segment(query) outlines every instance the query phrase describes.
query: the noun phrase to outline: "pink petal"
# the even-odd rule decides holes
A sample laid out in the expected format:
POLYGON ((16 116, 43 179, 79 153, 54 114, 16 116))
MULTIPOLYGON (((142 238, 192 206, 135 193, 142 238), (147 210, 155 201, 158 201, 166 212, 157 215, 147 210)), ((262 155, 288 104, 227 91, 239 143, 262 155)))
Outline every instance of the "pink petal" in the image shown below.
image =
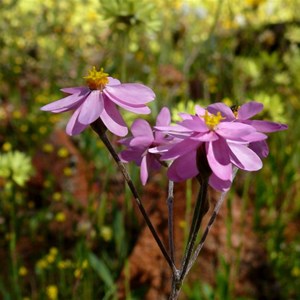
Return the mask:
POLYGON ((104 105, 102 96, 100 91, 94 91, 91 92, 85 100, 81 107, 81 111, 77 120, 81 123, 86 125, 90 124, 100 117, 101 113, 102 113, 104 105))
POLYGON ((73 114, 69 121, 68 122, 66 129, 66 133, 71 136, 76 135, 82 132, 88 125, 81 124, 78 120, 78 116, 80 113, 81 107, 79 107, 73 114))
POLYGON ((208 112, 209 112, 215 115, 219 112, 220 112, 222 116, 226 118, 225 120, 227 121, 231 121, 235 119, 235 117, 231 109, 226 105, 223 103, 220 102, 212 104, 207 107, 208 112))
POLYGON ((215 128, 216 133, 225 138, 229 139, 238 140, 245 136, 251 134, 249 133, 255 132, 255 130, 252 126, 236 122, 222 122, 218 124, 216 130, 215 128))
POLYGON ((133 161, 139 166, 141 165, 142 153, 143 155, 144 150, 131 149, 127 149, 122 151, 121 151, 119 155, 120 159, 124 162, 128 162, 133 161))
POLYGON ((251 133, 243 138, 245 141, 250 142, 255 142, 267 139, 267 135, 264 134, 259 132, 255 132, 251 133))
POLYGON ((163 160, 174 159, 180 156, 186 155, 185 154, 197 149, 201 144, 201 142, 192 140, 187 138, 187 139, 184 140, 176 144, 170 149, 165 153, 162 155, 161 159, 163 160))
POLYGON ((100 116, 104 124, 105 124, 109 131, 110 131, 118 136, 126 136, 128 132, 127 126, 119 112, 115 106, 111 101, 105 101, 103 110, 100 116))
POLYGON ((232 183, 232 181, 230 180, 222 180, 219 178, 214 174, 212 174, 209 179, 209 185, 216 190, 223 192, 225 192, 229 190, 232 183))
POLYGON ((249 144, 249 148, 255 152, 259 157, 263 158, 267 157, 269 153, 269 149, 267 144, 265 140, 261 141, 255 142, 249 144))
POLYGON ((127 84, 122 84, 114 86, 106 86, 105 88, 105 92, 109 95, 113 97, 113 98, 125 103, 130 106, 131 105, 139 105, 147 103, 154 100, 155 96, 154 92, 149 88, 146 86, 141 84, 131 83, 125 83, 127 84))
POLYGON ((232 166, 230 162, 229 155, 229 149, 225 141, 221 139, 218 140, 213 142, 209 142, 206 147, 207 155, 207 159, 210 167, 212 171, 216 176, 225 181, 232 180, 232 166))
POLYGON ((205 109, 203 108, 198 105, 196 105, 195 108, 196 114, 201 117, 202 116, 206 115, 205 114, 205 109))
POLYGON ((191 151, 191 152, 184 155, 174 160, 168 170, 167 175, 170 180, 176 181, 176 182, 185 180, 189 178, 193 178, 199 174, 196 163, 196 151, 191 151))
POLYGON ((258 155, 253 151, 246 146, 240 144, 228 143, 228 145, 230 149, 231 155, 230 153, 231 161, 231 162, 237 166, 238 168, 249 171, 254 171, 258 170, 262 168, 262 162, 258 155))
POLYGON ((109 86, 120 85, 121 83, 119 80, 112 77, 108 77, 109 82, 108 83, 107 85, 109 86))
POLYGON ((166 125, 167 126, 169 125, 171 121, 171 117, 169 109, 167 107, 163 107, 157 117, 156 122, 156 126, 162 126, 166 125))
POLYGON ((241 120, 246 120, 250 118, 263 110, 263 104, 257 102, 251 101, 253 102, 249 102, 242 105, 238 111, 238 119, 241 120))
POLYGON ((186 113, 180 112, 182 113, 178 113, 178 117, 179 116, 184 120, 189 119, 193 119, 193 116, 187 113, 186 113))
POLYGON ((150 108, 144 105, 145 104, 137 105, 133 104, 129 104, 117 98, 112 95, 107 93, 105 88, 105 90, 103 92, 103 97, 108 100, 106 101, 111 101, 118 105, 124 109, 135 113, 138 114, 148 114, 151 112, 150 108))
POLYGON ((88 94, 82 94, 84 95, 77 94, 73 94, 59 100, 53 102, 42 107, 41 106, 41 110, 46 111, 50 111, 54 113, 58 113, 67 111, 78 108, 78 107, 84 100, 88 94))
POLYGON ((243 122, 243 123, 248 124, 254 127, 257 131, 264 132, 269 133, 267 132, 272 132, 285 130, 288 128, 287 125, 273 122, 260 120, 248 120, 243 122))
POLYGON ((153 134, 152 128, 150 126, 148 122, 142 119, 138 119, 134 121, 131 127, 131 131, 134 137, 135 136, 146 136, 152 139, 152 140, 154 139, 153 134))
POLYGON ((201 141, 204 142, 210 141, 214 141, 220 138, 219 137, 214 131, 208 131, 210 132, 196 134, 196 135, 191 136, 190 139, 195 140, 201 141))
POLYGON ((153 139, 149 139, 149 137, 145 136, 137 136, 139 137, 135 137, 130 141, 129 146, 132 147, 142 148, 146 150, 152 143, 153 141, 153 139))
POLYGON ((70 94, 78 94, 76 93, 86 94, 90 92, 90 89, 88 87, 82 86, 80 87, 72 87, 59 89, 63 92, 70 94))
POLYGON ((140 178, 143 185, 145 185, 148 179, 148 171, 147 160, 147 156, 144 156, 142 159, 140 170, 140 178))
POLYGON ((197 116, 193 116, 192 118, 194 119, 190 120, 184 120, 180 122, 178 122, 178 124, 191 130, 197 132, 206 132, 210 130, 208 128, 204 121, 197 116))

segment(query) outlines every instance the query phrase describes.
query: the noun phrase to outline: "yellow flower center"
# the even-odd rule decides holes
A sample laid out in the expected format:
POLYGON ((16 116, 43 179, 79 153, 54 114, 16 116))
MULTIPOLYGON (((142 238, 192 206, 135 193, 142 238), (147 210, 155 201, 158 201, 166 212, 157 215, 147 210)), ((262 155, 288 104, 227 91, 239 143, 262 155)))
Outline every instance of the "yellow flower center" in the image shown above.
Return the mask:
POLYGON ((88 72, 88 76, 82 77, 85 79, 88 86, 91 90, 98 90, 102 91, 106 85, 109 81, 108 77, 109 75, 108 73, 104 73, 102 68, 101 67, 100 71, 97 71, 95 66, 90 70, 88 72))
POLYGON ((219 124, 222 119, 226 119, 223 117, 222 118, 221 112, 218 112, 217 115, 207 113, 209 112, 207 111, 205 111, 205 115, 203 117, 206 124, 209 128, 211 130, 212 130, 219 124))

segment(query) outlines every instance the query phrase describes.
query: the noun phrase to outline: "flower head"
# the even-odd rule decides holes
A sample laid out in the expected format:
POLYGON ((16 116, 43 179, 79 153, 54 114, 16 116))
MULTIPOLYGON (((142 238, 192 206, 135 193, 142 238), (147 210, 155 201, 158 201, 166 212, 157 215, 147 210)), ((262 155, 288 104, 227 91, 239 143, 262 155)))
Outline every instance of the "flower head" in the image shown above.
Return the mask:
MULTIPOLYGON (((253 116, 262 111, 263 107, 263 104, 253 101, 244 104, 240 106, 234 106, 230 108, 223 103, 218 103, 212 104, 207 107, 208 111, 212 113, 219 111, 225 116, 224 120, 229 121, 237 122, 245 124, 250 125, 256 129, 257 133, 254 134, 253 137, 259 133, 267 133, 285 130, 287 129, 287 125, 279 123, 261 120, 255 120, 251 119, 253 116)), ((269 152, 268 146, 265 140, 254 140, 249 144, 249 148, 253 150, 255 153, 261 157, 266 157, 269 152)))
POLYGON ((74 112, 67 125, 66 132, 70 135, 75 135, 80 133, 88 126, 96 120, 100 118, 107 128, 113 133, 119 136, 124 136, 129 132, 123 119, 116 106, 117 105, 129 111, 139 114, 146 114, 150 113, 150 109, 145 105, 149 102, 154 100, 155 96, 154 92, 149 88, 141 84, 129 83, 121 84, 120 81, 111 77, 106 73, 102 69, 98 72, 94 66, 84 78, 86 79, 87 87, 74 87, 60 89, 70 95, 42 107, 41 110, 57 113, 74 110, 74 112))
MULTIPOLYGON (((146 120, 138 119, 133 122, 131 129, 132 137, 127 138, 120 140, 120 143, 126 146, 128 148, 120 153, 120 156, 123 162, 133 161, 140 167, 140 177, 143 185, 145 185, 148 178, 149 170, 157 170, 161 167, 161 163, 159 161, 160 154, 148 152, 151 148, 164 145, 170 142, 170 138, 166 137, 166 135, 159 131, 154 131, 146 120)), ((170 113, 167 107, 162 108, 162 109, 157 117, 156 124, 158 126, 168 126, 170 123, 170 113)))
POLYGON ((233 167, 248 171, 254 171, 259 170, 262 166, 262 162, 257 152, 248 145, 263 143, 267 137, 263 132, 268 131, 258 130, 259 125, 265 126, 270 130, 276 125, 268 123, 262 124, 248 122, 246 118, 252 116, 258 109, 257 105, 250 104, 246 110, 241 108, 242 122, 236 122, 236 116, 232 110, 224 104, 211 105, 206 109, 199 106, 195 107, 196 111, 196 115, 181 114, 183 120, 179 122, 174 126, 157 126, 156 129, 164 132, 177 138, 177 142, 167 149, 160 149, 157 146, 157 151, 162 153, 161 160, 174 160, 168 170, 168 175, 171 180, 180 181, 196 176, 200 173, 208 174, 209 178, 209 184, 214 188, 221 191, 227 190, 231 185, 233 178, 233 167), (210 172, 206 172, 209 167, 210 172))

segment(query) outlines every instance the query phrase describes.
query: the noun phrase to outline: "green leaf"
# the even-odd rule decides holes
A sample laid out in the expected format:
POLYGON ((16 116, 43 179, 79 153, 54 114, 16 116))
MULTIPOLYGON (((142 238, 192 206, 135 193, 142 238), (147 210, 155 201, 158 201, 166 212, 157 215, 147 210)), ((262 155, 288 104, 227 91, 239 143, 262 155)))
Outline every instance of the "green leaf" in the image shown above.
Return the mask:
POLYGON ((113 278, 110 271, 109 270, 103 261, 98 258, 97 257, 96 255, 91 252, 88 256, 89 262, 91 266, 98 275, 104 282, 106 285, 112 289, 116 289, 113 278))

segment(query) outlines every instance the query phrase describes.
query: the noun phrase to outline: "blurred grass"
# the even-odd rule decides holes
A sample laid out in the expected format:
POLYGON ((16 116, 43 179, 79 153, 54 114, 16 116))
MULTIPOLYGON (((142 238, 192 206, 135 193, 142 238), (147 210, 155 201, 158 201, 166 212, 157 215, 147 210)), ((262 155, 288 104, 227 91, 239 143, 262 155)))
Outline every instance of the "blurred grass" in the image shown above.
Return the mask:
MULTIPOLYGON (((299 220, 300 212, 299 144, 300 136, 299 125, 300 93, 299 0, 280 1, 262 0, 231 1, 227 0, 178 1, 88 0, 52 1, 30 0, 2 0, 0 12, 0 145, 2 154, 18 150, 32 158, 35 175, 27 184, 20 186, 5 177, 0 177, 0 247, 0 258, 8 257, 0 275, 0 289, 3 299, 116 299, 116 283, 122 269, 128 265, 128 257, 134 245, 139 228, 131 203, 131 197, 127 190, 124 204, 120 203, 119 179, 111 160, 103 147, 89 130, 71 140, 88 166, 89 176, 87 207, 83 206, 74 195, 69 183, 76 174, 78 166, 75 155, 62 155, 61 145, 55 144, 55 130, 65 128, 67 115, 53 115, 41 112, 38 107, 64 96, 58 90, 63 87, 81 85, 87 69, 94 65, 101 66, 112 75, 124 81, 144 82, 155 90, 158 99, 151 106, 153 114, 147 117, 150 121, 163 105, 181 109, 193 102, 204 104, 223 100, 233 104, 240 104, 250 99, 262 102, 265 106, 263 117, 271 120, 289 123, 289 131, 271 135, 269 139, 270 152, 262 170, 236 182, 235 192, 242 196, 244 215, 248 207, 254 207, 254 227, 260 239, 264 241, 269 263, 281 289, 280 299, 298 299, 300 280, 299 220), (54 168, 42 172, 37 163, 41 157, 63 165, 61 178, 55 177, 54 168), (14 206, 16 212, 14 229, 11 216, 14 206), (72 233, 66 234, 67 223, 72 233), (29 243, 34 249, 24 247, 29 243), (11 242, 15 235, 16 245, 11 242)), ((219 261, 221 266, 216 275, 217 290, 205 283, 187 285, 185 292, 187 299, 235 299, 230 274, 231 268, 221 255, 219 261)), ((129 278, 125 290, 129 299, 141 299, 146 290, 130 291, 129 278)), ((130 165, 133 176, 138 185, 138 170, 130 165)), ((191 203, 191 183, 186 192, 188 203, 191 203)), ((125 113, 126 120, 131 123, 135 116, 125 113)), ((226 225, 230 228, 232 214, 228 213, 226 225)))

